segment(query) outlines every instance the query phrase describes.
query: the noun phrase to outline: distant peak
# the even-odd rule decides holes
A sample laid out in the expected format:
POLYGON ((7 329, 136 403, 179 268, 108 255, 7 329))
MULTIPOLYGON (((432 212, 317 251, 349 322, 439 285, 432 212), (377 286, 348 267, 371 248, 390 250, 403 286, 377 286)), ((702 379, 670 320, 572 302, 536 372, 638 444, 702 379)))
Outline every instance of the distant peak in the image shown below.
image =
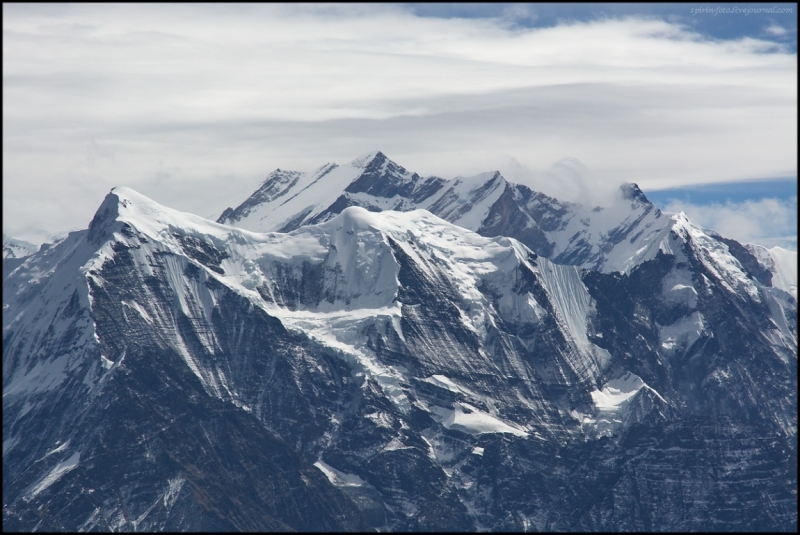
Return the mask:
POLYGON ((637 184, 633 183, 626 183, 619 186, 624 198, 630 200, 637 200, 643 203, 647 204, 651 204, 645 195, 638 186, 637 184))
POLYGON ((144 214, 149 217, 162 212, 172 210, 163 206, 146 196, 128 187, 114 187, 106 196, 98 209, 89 225, 89 233, 88 237, 91 242, 106 238, 112 226, 121 216, 128 217, 144 214))
POLYGON ((361 156, 351 161, 349 165, 353 167, 360 168, 364 168, 366 167, 375 161, 381 162, 387 159, 384 153, 380 151, 374 151, 361 156))

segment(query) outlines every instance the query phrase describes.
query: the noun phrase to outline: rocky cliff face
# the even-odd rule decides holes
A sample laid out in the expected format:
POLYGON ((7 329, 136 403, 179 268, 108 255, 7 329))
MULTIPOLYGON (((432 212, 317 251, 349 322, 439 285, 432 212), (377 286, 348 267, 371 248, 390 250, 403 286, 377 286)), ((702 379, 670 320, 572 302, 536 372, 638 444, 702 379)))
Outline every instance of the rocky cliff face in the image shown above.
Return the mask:
MULTIPOLYGON (((607 243, 631 243, 630 232, 651 217, 666 221, 623 270, 610 272, 554 263, 511 237, 484 237, 423 210, 400 212, 350 206, 336 213, 321 204, 296 221, 320 220, 286 233, 258 234, 171 210, 124 188, 114 189, 88 229, 26 259, 4 279, 3 474, 4 529, 17 530, 725 530, 796 530, 797 303, 789 293, 770 286, 723 240, 708 235, 684 217, 655 214, 633 191, 626 226, 607 243)), ((502 221, 534 215, 544 235, 563 226, 569 208, 508 185, 499 175, 481 177, 482 189, 418 177, 373 158, 355 163, 365 170, 346 194, 413 200, 416 191, 471 192, 472 209, 441 201, 439 211, 463 223, 483 201, 499 235, 502 221), (382 169, 399 179, 382 183, 382 169)), ((324 179, 286 173, 257 199, 290 199, 295 186, 324 179)), ((246 207, 254 215, 265 205, 259 200, 246 207)), ((595 264, 594 243, 583 256, 595 264)))

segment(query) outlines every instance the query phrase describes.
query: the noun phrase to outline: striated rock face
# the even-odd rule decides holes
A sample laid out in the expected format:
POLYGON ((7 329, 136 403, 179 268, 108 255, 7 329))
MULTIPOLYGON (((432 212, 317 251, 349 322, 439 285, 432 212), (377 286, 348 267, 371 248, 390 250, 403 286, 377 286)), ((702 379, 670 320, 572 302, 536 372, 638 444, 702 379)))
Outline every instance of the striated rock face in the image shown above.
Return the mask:
MULTIPOLYGON (((243 356, 224 364, 235 389, 256 396, 255 389, 267 389, 271 385, 247 383, 256 377, 284 378, 293 371, 288 363, 306 350, 307 342, 288 336, 278 321, 251 307, 244 298, 211 283, 218 308, 201 326, 194 294, 183 294, 183 285, 170 285, 172 262, 183 265, 189 284, 202 272, 185 255, 180 259, 141 235, 127 223, 95 227, 94 239, 108 239, 98 253, 91 250, 86 232, 76 234, 45 258, 32 258, 31 270, 58 265, 36 288, 12 299, 18 319, 4 330, 4 528, 11 530, 360 530, 367 526, 357 508, 290 444, 280 438, 232 397, 208 393, 209 384, 198 366, 213 370, 215 357, 202 345, 207 336, 214 336, 219 354, 243 356), (59 305, 60 284, 69 287, 59 305), (49 302, 29 302, 44 294, 49 302)), ((292 395, 286 386, 265 396, 291 406, 292 395)), ((6 296, 25 286, 12 276, 3 289, 6 296)), ((338 361, 331 361, 333 378, 343 374, 338 361)), ((284 425, 291 425, 292 411, 288 409, 284 425)), ((301 392, 294 392, 294 399, 305 399, 301 392)))
MULTIPOLYGON (((576 209, 507 183, 497 174, 480 178, 483 189, 416 177, 377 154, 349 165, 364 170, 345 194, 397 200, 428 188, 467 202, 441 202, 437 211, 464 222, 482 202, 495 225, 482 236, 423 210, 377 212, 381 206, 351 206, 335 214, 313 206, 290 233, 255 233, 165 208, 127 188, 112 189, 89 228, 29 257, 4 278, 3 351, 3 517, 6 530, 618 530, 797 530, 797 302, 789 292, 767 285, 726 241, 708 235, 683 216, 656 215, 633 187, 623 200, 631 210, 607 237, 613 255, 599 255, 587 233, 584 258, 608 266, 632 232, 651 217, 666 221, 619 272, 556 264, 502 232, 503 225, 535 216, 546 239, 576 209), (382 181, 384 170, 397 180, 382 181)), ((284 172, 258 199, 288 200, 308 177, 284 172)), ((259 214, 263 203, 258 200, 237 213, 259 214)))
MULTIPOLYGON (((629 431, 618 452, 619 458, 625 460, 616 466, 611 491, 585 512, 577 523, 579 529, 593 530, 606 529, 641 531, 714 531, 743 530, 754 531, 790 529, 797 512, 790 509, 796 502, 796 492, 785 483, 796 478, 796 468, 782 460, 782 456, 792 456, 792 440, 777 437, 760 426, 744 424, 725 418, 689 418, 659 426, 637 426, 629 431), (767 528, 763 520, 768 517, 773 519, 767 528)), ((595 464, 581 466, 589 478, 597 477, 595 464)))

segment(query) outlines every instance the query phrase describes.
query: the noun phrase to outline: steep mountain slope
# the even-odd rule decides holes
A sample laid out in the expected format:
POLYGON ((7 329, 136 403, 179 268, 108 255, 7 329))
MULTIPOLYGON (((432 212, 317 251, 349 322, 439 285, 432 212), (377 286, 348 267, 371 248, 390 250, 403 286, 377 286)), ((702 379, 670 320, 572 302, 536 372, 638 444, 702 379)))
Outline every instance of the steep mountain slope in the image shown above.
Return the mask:
MULTIPOLYGON (((605 273, 552 263, 513 239, 483 237, 422 210, 373 212, 352 206, 335 215, 319 205, 304 216, 325 221, 286 233, 254 233, 171 210, 125 188, 115 188, 100 208, 88 229, 30 257, 4 279, 3 384, 4 526, 8 529, 278 530, 283 529, 495 530, 740 529, 793 530, 796 526, 797 302, 788 292, 763 284, 720 239, 706 234, 681 215, 670 217, 626 272, 605 273)), ((357 188, 382 199, 384 182, 364 180, 357 188)), ((308 179, 287 174, 285 184, 308 179)), ((411 178, 394 186, 413 190, 411 178)), ((283 192, 267 188, 263 198, 283 192)))
MULTIPOLYGON (((87 231, 75 233, 59 245, 34 256, 4 281, 4 529, 73 530, 85 529, 202 530, 362 529, 364 525, 357 510, 310 464, 247 413, 217 397, 210 397, 189 364, 194 362, 180 339, 169 339, 183 328, 188 316, 172 306, 176 295, 165 280, 159 278, 159 260, 170 262, 163 248, 156 247, 144 265, 134 266, 124 240, 133 227, 115 220, 122 200, 110 195, 87 231)), ((268 338, 274 322, 253 314, 240 325, 268 338)), ((292 348, 274 348, 252 339, 261 355, 277 358, 292 348)))

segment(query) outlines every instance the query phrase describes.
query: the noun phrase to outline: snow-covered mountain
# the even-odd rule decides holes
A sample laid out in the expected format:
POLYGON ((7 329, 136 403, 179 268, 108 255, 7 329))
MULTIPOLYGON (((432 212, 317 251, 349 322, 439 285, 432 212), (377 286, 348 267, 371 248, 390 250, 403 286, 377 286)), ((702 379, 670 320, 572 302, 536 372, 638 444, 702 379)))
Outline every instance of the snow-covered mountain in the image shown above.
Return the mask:
POLYGON ((66 238, 69 232, 60 232, 55 234, 40 230, 26 231, 26 235, 31 237, 35 242, 15 238, 4 233, 3 236, 3 278, 21 264, 26 257, 31 255, 42 249, 50 247, 66 238))
MULTIPOLYGON (((635 184, 625 184, 606 206, 590 206, 560 201, 522 185, 507 182, 498 171, 447 180, 433 176, 424 178, 403 168, 378 151, 362 156, 345 165, 327 164, 310 173, 277 170, 270 174, 257 190, 236 209, 227 208, 217 221, 258 232, 286 232, 308 224, 314 224, 329 220, 348 206, 361 206, 371 211, 424 209, 450 222, 485 236, 506 236, 516 238, 538 254, 555 262, 609 273, 617 271, 626 273, 641 262, 653 259, 663 239, 681 225, 681 213, 672 216, 661 213, 635 184)), ((797 261, 796 252, 775 248, 769 250, 753 245, 743 246, 712 231, 704 233, 724 243, 745 269, 749 277, 759 279, 765 286, 774 286, 790 293, 796 300, 797 261)))
POLYGON ((424 209, 450 222, 485 236, 507 236, 516 238, 539 254, 556 262, 609 272, 625 271, 643 259, 642 249, 670 225, 670 220, 649 202, 635 184, 624 185, 609 206, 595 207, 560 201, 521 185, 507 182, 498 171, 448 180, 433 176, 424 178, 403 168, 390 160, 380 151, 359 158, 345 165, 328 164, 310 173, 277 170, 270 174, 254 194, 235 209, 226 209, 217 221, 260 232, 278 231, 285 232, 306 224, 314 224, 328 220, 349 206, 361 206, 371 211, 424 209))
POLYGON ((3 233, 3 259, 9 258, 16 259, 31 255, 39 249, 39 246, 32 243, 7 236, 3 233))
MULTIPOLYGON (((114 188, 86 229, 32 255, 3 278, 3 528, 14 530, 365 530, 654 530, 794 530, 797 526, 797 301, 760 270, 766 264, 760 252, 703 231, 681 214, 669 217, 655 210, 630 186, 610 224, 619 234, 591 231, 554 245, 548 256, 601 267, 593 271, 547 259, 515 238, 492 236, 486 221, 506 221, 517 235, 526 227, 511 225, 525 214, 548 240, 569 232, 582 208, 530 193, 495 174, 450 181, 416 178, 378 155, 307 176, 287 172, 222 219, 249 225, 268 223, 291 232, 254 232, 171 210, 127 188, 114 188), (331 176, 328 200, 344 185, 340 210, 307 193, 331 176), (269 204, 287 197, 285 212, 269 204)), ((588 212, 611 220, 611 211, 588 212)))

